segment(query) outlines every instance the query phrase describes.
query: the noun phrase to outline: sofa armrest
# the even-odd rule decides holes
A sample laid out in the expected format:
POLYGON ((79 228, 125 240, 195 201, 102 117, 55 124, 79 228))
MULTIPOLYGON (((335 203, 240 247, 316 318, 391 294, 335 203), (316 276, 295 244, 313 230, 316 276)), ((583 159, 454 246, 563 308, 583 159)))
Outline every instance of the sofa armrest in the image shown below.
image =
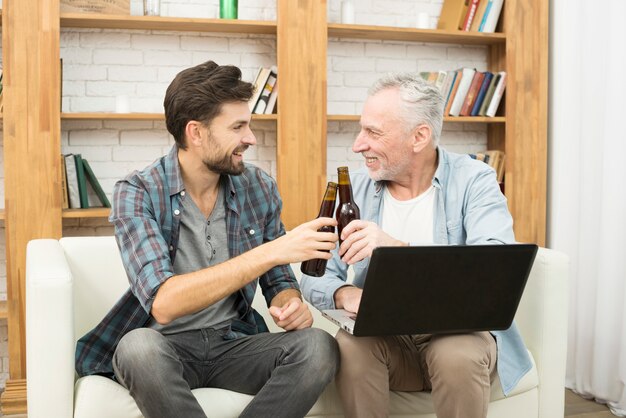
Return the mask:
POLYGON ((567 256, 560 252, 540 247, 532 269, 515 319, 527 347, 533 355, 537 368, 539 383, 539 394, 540 418, 563 416, 564 401, 563 394, 567 348, 568 312, 568 278, 569 260, 567 256))
POLYGON ((73 333, 73 313, 72 276, 62 248, 57 240, 47 239, 39 239, 28 242, 26 258, 26 345, 28 418, 41 418, 48 417, 71 418, 73 414, 74 372, 74 359, 75 341, 73 333))

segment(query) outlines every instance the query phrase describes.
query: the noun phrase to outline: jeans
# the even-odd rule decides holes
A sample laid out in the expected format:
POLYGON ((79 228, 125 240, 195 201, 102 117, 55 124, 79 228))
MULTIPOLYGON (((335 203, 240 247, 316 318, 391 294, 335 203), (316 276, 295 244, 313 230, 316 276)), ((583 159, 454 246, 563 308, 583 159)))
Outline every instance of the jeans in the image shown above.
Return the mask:
POLYGON ((192 393, 192 389, 206 387, 222 388, 255 396, 242 413, 241 417, 302 417, 308 412, 337 371, 339 359, 337 343, 331 335, 321 330, 312 328, 284 333, 263 333, 231 340, 224 340, 222 331, 204 329, 164 335, 150 328, 139 328, 128 333, 120 341, 113 357, 113 367, 117 380, 129 390, 145 418, 160 417, 207 417, 192 393))

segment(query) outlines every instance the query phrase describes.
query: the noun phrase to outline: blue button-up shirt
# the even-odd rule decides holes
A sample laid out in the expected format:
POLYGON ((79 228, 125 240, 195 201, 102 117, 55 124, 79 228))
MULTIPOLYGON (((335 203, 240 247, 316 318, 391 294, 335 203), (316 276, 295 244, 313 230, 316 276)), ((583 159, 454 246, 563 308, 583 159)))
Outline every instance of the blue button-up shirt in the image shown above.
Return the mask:
MULTIPOLYGON (((129 289, 96 327, 78 341, 76 351, 76 371, 80 376, 94 374, 113 375, 111 358, 119 341, 129 331, 146 325, 156 293, 162 283, 174 275, 173 264, 176 254, 185 190, 178 161, 178 150, 175 145, 169 153, 140 172, 135 172, 115 185, 112 211, 109 220, 114 224, 116 238, 130 284, 129 289)), ((254 166, 246 165, 244 173, 238 176, 223 175, 220 180, 225 188, 226 224, 228 239, 228 250, 231 258, 280 236, 286 232, 280 218, 282 204, 275 182, 270 176, 254 166)), ((239 317, 231 323, 231 331, 226 333, 226 338, 255 334, 268 330, 262 318, 251 308, 257 285, 256 279, 240 290, 236 307, 239 317)), ((274 267, 259 278, 268 307, 274 296, 286 289, 298 289, 298 284, 290 267, 286 265, 274 267)))
MULTIPOLYGON (((432 181, 436 193, 433 217, 434 221, 433 230, 434 243, 440 245, 469 245, 514 243, 513 221, 507 206, 506 197, 500 192, 494 170, 486 164, 472 159, 466 155, 450 153, 438 147, 438 166, 432 181)), ((497 370, 501 381, 503 393, 507 395, 524 375, 533 367, 515 323, 508 330, 491 332, 496 338, 498 350, 497 370)), ((318 309, 335 309, 334 294, 341 287, 346 285, 348 267, 340 258, 336 248, 333 252, 333 258, 328 262, 325 275, 321 278, 303 276, 301 283, 304 297, 318 309)), ((383 205, 384 182, 375 182, 369 176, 366 169, 360 169, 351 175, 354 199, 360 209, 362 219, 380 224, 383 205)), ((369 257, 353 265, 355 276, 352 284, 362 288, 366 275, 369 257)))

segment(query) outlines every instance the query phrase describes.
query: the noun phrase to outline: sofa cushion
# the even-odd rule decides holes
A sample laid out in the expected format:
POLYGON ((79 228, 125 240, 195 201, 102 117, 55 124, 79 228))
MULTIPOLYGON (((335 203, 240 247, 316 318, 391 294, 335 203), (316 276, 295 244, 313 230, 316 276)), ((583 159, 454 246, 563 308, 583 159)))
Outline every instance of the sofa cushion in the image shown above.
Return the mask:
MULTIPOLYGON (((124 387, 110 379, 100 376, 88 376, 79 379, 75 386, 75 418, 138 418, 142 416, 130 394, 124 387)), ((224 418, 237 417, 252 398, 252 396, 215 388, 204 388, 192 390, 208 417, 224 418)), ((423 392, 392 392, 390 400, 390 416, 414 416, 418 414, 433 413, 433 408, 430 394, 423 392)), ((341 416, 341 404, 333 381, 320 397, 307 416, 341 416)), ((508 397, 511 398, 531 390, 538 386, 537 372, 533 362, 533 369, 525 375, 508 397)), ((491 402, 504 398, 497 376, 491 388, 491 402)))

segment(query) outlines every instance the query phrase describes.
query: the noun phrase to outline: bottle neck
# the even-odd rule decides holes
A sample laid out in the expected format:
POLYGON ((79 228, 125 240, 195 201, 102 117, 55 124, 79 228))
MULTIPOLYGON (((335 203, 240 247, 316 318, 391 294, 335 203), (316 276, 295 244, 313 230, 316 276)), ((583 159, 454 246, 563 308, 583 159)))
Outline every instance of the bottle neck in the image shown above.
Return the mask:
POLYGON ((351 184, 349 173, 346 171, 340 171, 338 174, 338 187, 339 191, 340 203, 351 202, 353 201, 352 189, 351 184))
POLYGON ((326 191, 324 198, 321 205, 318 217, 333 217, 334 210, 336 201, 336 188, 331 188, 329 187, 326 191))

